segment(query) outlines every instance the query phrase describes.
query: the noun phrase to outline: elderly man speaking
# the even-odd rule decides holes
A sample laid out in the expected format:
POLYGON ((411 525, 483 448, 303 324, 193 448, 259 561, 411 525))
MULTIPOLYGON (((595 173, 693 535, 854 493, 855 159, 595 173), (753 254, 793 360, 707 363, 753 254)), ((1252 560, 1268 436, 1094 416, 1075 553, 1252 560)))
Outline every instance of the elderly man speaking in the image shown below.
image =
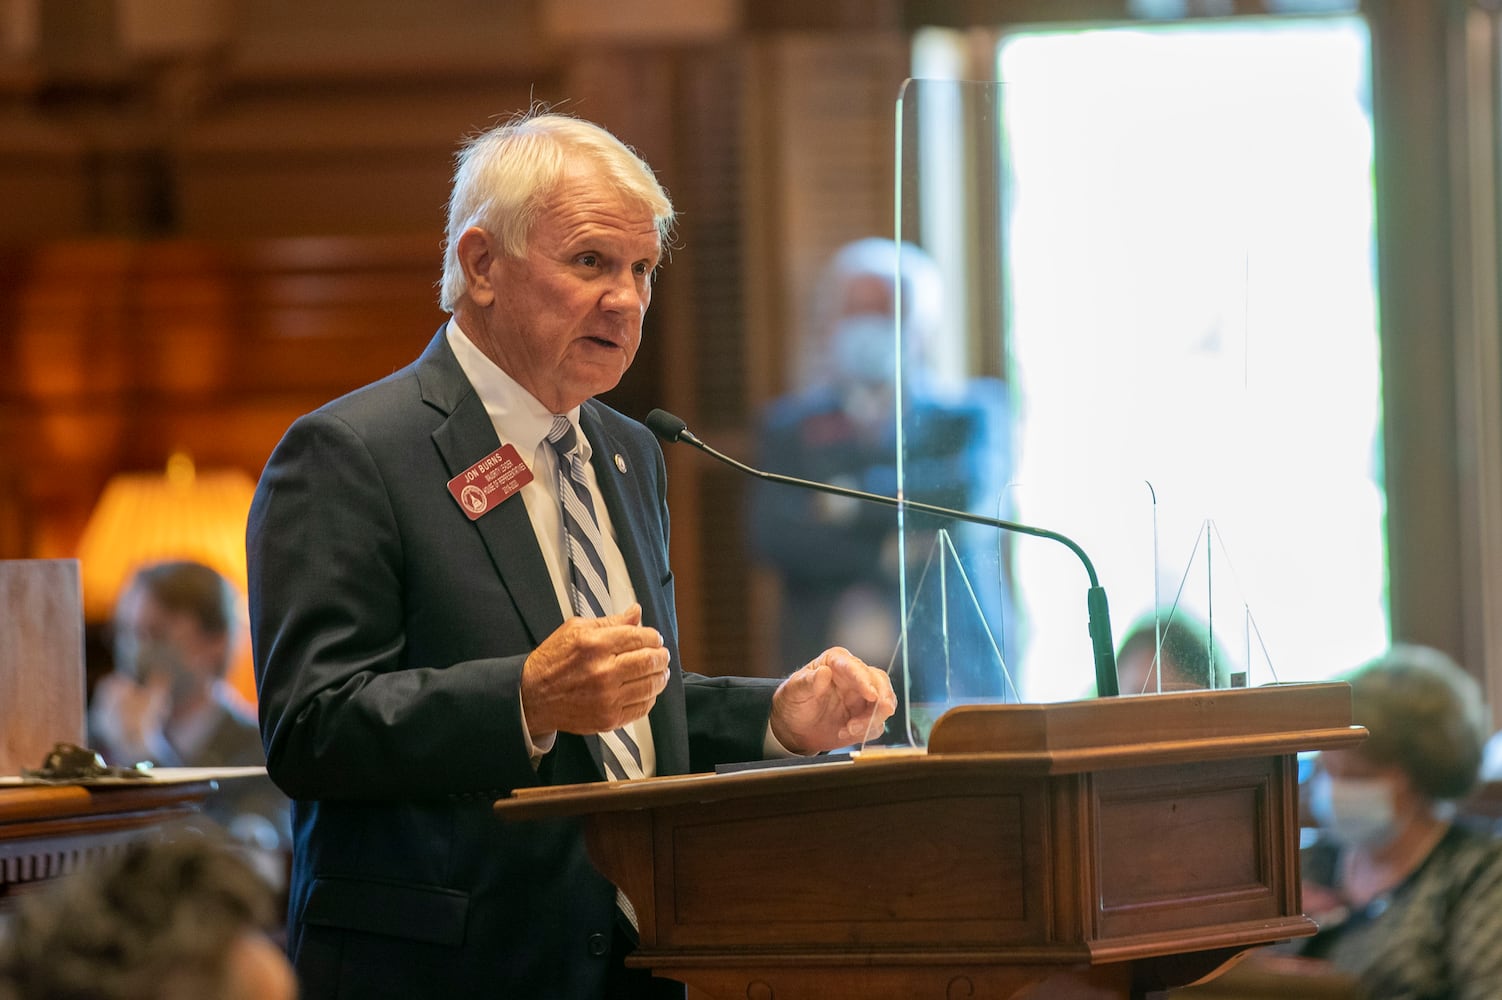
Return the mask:
POLYGON ((679 663, 663 454, 648 430, 592 398, 618 384, 634 358, 674 209, 648 166, 605 129, 564 115, 525 115, 474 138, 460 154, 450 202, 441 303, 453 315, 413 364, 295 421, 269 460, 253 503, 248 534, 250 601, 263 737, 272 779, 296 801, 288 944, 306 997, 470 997, 607 998, 682 995, 678 987, 622 965, 634 939, 630 905, 590 864, 575 820, 501 824, 489 804, 516 787, 682 773, 729 761, 820 752, 877 733, 896 705, 888 678, 842 648, 828 649, 783 681, 697 676, 679 663))

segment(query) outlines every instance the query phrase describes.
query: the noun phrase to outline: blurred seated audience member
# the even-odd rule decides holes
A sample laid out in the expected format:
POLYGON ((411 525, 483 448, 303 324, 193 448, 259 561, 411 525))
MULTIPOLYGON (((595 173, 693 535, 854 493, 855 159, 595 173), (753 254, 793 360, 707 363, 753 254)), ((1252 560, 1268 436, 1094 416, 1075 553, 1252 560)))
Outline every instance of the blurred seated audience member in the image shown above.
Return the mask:
MULTIPOLYGON (((171 561, 148 565, 137 572, 119 597, 114 622, 114 669, 96 683, 88 712, 89 742, 111 764, 129 766, 147 760, 158 766, 228 767, 265 765, 265 757, 254 709, 224 680, 233 660, 241 597, 231 582, 209 566, 193 561, 171 561)), ((224 828, 233 839, 267 856, 266 876, 282 870, 291 845, 289 800, 267 777, 229 780, 205 803, 204 815, 224 828)))
POLYGON ((1226 657, 1213 642, 1208 628, 1180 608, 1157 616, 1150 613, 1134 621, 1118 646, 1117 663, 1120 693, 1125 694, 1158 693, 1160 672, 1162 692, 1204 689, 1211 687, 1212 672, 1217 678, 1225 673, 1226 657), (1161 627, 1161 651, 1159 637, 1161 627))
POLYGON ((175 841, 137 841, 113 856, 87 864, 77 872, 24 899, 0 940, 0 1000, 290 1000, 298 994, 294 976, 284 953, 265 933, 276 917, 272 890, 238 855, 209 837, 190 836, 175 841))
POLYGON ((1329 963, 1357 976, 1373 1000, 1444 998, 1491 1000, 1502 997, 1502 842, 1453 820, 1452 803, 1466 796, 1476 782, 1489 726, 1479 685, 1446 655, 1428 647, 1400 645, 1350 675, 1354 722, 1367 728, 1369 737, 1356 747, 1320 753, 1309 791, 1311 810, 1320 827, 1320 838, 1303 856, 1303 906, 1320 927, 1316 936, 1289 945, 1295 954, 1329 963))

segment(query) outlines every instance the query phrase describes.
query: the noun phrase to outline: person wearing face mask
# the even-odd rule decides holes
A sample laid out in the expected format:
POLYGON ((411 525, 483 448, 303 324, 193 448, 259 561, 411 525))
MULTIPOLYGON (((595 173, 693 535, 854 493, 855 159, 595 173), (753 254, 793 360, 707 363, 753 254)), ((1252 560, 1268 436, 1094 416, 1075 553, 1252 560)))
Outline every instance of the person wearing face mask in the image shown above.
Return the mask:
POLYGON ((1304 909, 1319 925, 1318 934, 1293 945, 1293 954, 1325 962, 1356 977, 1373 1000, 1502 997, 1502 843, 1481 831, 1452 821, 1454 803, 1475 785, 1489 728, 1479 685, 1446 655, 1428 647, 1400 645, 1350 675, 1354 722, 1367 728, 1369 737, 1356 748, 1322 752, 1308 786, 1308 809, 1319 825, 1319 841, 1304 853, 1302 873, 1304 909))
MULTIPOLYGON (((91 695, 88 716, 89 744, 112 765, 131 766, 146 760, 156 766, 230 767, 265 765, 265 757, 255 713, 225 680, 234 655, 242 599, 233 584, 213 568, 195 561, 165 561, 145 566, 136 572, 117 600, 113 626, 114 669, 98 681, 91 695)), ((253 858, 274 883, 282 876, 283 856, 290 848, 290 801, 267 779, 235 779, 206 801, 203 812, 238 842, 254 849, 253 858)))
MULTIPOLYGON (((917 245, 867 237, 841 246, 823 270, 814 290, 810 327, 819 348, 802 387, 768 404, 757 425, 758 462, 766 470, 887 496, 897 496, 898 427, 901 423, 905 497, 913 501, 1008 518, 1002 504, 1012 465, 1006 386, 996 379, 974 378, 950 384, 937 377, 928 353, 942 340, 945 317, 942 273, 932 258, 917 245), (899 309, 902 323, 901 414, 897 407, 899 309)), ((900 636, 898 512, 892 508, 758 481, 750 494, 749 533, 752 555, 775 574, 780 588, 779 663, 794 650, 831 642, 846 646, 872 664, 891 664, 900 636)), ((1016 664, 1022 636, 996 552, 1011 541, 993 530, 908 511, 906 557, 912 589, 936 553, 961 566, 1006 664, 1016 664), (943 528, 954 549, 935 546, 943 528)), ((946 678, 947 690, 915 694, 992 699, 1005 693, 992 650, 977 648, 952 657, 966 668, 946 678)))

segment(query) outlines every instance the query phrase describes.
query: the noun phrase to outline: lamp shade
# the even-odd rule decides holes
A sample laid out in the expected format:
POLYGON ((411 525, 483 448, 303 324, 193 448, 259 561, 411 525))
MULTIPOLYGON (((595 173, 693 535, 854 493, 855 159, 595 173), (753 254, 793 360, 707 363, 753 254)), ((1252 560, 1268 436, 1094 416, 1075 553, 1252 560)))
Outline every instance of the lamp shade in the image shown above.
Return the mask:
POLYGON ((245 530, 255 483, 241 470, 197 471, 188 455, 173 454, 162 473, 120 473, 109 480, 83 531, 78 554, 82 575, 85 619, 94 623, 109 620, 120 591, 139 567, 162 560, 191 559, 211 566, 235 584, 242 595, 246 589, 245 530))

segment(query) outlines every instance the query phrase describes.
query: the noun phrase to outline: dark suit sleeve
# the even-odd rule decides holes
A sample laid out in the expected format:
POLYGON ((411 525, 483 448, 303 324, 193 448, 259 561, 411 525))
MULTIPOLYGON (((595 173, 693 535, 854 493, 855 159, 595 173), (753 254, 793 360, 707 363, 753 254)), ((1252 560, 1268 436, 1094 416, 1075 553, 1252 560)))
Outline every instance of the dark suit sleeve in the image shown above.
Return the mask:
POLYGON ((697 772, 709 771, 719 764, 763 759, 773 695, 781 679, 730 677, 709 677, 689 674, 684 678, 690 741, 690 770, 697 772))
MULTIPOLYGON (((394 477, 414 472, 389 458, 378 462, 359 435, 340 417, 320 411, 296 421, 271 457, 252 504, 247 539, 250 608, 263 736, 270 775, 292 798, 408 800, 467 794, 494 796, 537 780, 526 753, 518 704, 523 655, 419 663, 408 639, 409 600, 406 534, 421 528, 401 522, 393 506, 394 477)), ((423 549, 422 559, 442 558, 431 549, 423 549)), ((425 600, 442 601, 445 595, 428 593, 425 600)))

